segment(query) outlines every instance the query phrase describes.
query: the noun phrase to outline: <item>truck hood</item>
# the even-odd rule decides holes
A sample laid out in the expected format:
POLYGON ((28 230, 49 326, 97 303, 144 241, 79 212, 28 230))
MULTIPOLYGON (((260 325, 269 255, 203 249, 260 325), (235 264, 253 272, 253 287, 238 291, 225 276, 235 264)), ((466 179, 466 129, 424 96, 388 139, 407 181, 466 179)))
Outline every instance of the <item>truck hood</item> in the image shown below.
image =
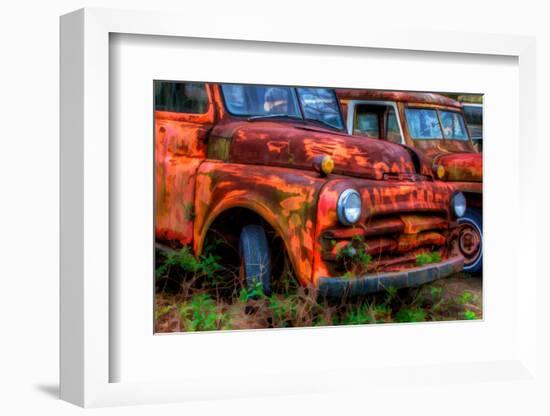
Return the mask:
POLYGON ((242 122, 219 125, 212 131, 211 136, 231 138, 231 147, 228 160, 235 163, 270 165, 304 169, 313 169, 313 159, 319 155, 330 155, 334 161, 334 173, 344 175, 374 179, 382 179, 385 173, 416 173, 413 157, 407 147, 364 137, 352 136, 306 123, 260 121, 242 122))
POLYGON ((482 182, 482 153, 446 153, 434 157, 434 164, 441 165, 445 168, 446 173, 444 179, 448 181, 457 181, 482 182))

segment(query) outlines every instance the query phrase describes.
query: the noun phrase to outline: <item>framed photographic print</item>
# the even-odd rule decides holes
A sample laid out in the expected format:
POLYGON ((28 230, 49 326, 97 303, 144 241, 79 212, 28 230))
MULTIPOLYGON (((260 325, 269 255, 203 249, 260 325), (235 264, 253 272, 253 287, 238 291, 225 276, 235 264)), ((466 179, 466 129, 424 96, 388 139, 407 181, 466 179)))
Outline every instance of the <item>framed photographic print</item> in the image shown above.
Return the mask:
MULTIPOLYGON (((155 80, 155 242, 157 251, 155 259, 155 331, 164 332, 299 327, 480 318, 482 314, 482 154, 475 149, 459 102, 439 94, 370 90, 155 80), (397 291, 414 286, 414 291, 397 291)), ((470 95, 481 102, 482 96, 470 95)))
MULTIPOLYGON (((234 34, 228 21, 206 28, 174 14, 84 9, 61 18, 61 397, 82 407, 281 394, 368 391, 373 400, 396 388, 404 397, 433 383, 496 384, 505 381, 511 390, 524 381, 536 386, 536 323, 522 317, 534 315, 537 273, 527 244, 510 245, 509 241, 534 241, 536 216, 526 214, 533 194, 526 170, 535 145, 533 99, 535 90, 533 38, 409 31, 393 28, 329 33, 314 25, 307 32, 296 28, 281 33, 269 24, 251 27, 247 35, 234 34), (501 227, 509 217, 515 217, 520 227, 501 227)), ((441 389, 440 401, 451 396, 453 389, 441 389)), ((486 388, 487 397, 498 397, 497 387, 486 388)))

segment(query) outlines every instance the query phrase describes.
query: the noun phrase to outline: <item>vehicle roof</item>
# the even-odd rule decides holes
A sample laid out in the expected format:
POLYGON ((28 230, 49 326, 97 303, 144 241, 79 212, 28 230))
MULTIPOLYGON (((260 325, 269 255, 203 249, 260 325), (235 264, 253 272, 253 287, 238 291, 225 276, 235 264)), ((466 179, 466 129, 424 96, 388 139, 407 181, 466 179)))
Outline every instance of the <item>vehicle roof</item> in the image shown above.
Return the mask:
POLYGON ((340 100, 367 100, 390 101, 395 101, 417 103, 425 103, 436 104, 460 108, 462 107, 461 103, 457 101, 439 94, 433 93, 410 92, 398 91, 374 90, 370 89, 366 90, 360 89, 336 89, 336 94, 340 100))

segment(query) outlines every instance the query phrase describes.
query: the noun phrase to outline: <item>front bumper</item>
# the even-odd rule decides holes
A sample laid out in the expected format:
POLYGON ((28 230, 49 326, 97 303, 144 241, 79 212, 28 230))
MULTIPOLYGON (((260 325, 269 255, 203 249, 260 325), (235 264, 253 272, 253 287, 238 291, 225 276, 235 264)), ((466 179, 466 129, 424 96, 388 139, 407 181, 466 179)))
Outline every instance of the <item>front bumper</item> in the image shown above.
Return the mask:
POLYGON ((395 272, 380 273, 370 274, 355 278, 333 277, 321 277, 319 280, 319 295, 327 297, 338 297, 362 295, 382 291, 390 287, 399 288, 416 286, 450 276, 452 274, 462 271, 464 262, 463 256, 456 256, 437 263, 395 272))

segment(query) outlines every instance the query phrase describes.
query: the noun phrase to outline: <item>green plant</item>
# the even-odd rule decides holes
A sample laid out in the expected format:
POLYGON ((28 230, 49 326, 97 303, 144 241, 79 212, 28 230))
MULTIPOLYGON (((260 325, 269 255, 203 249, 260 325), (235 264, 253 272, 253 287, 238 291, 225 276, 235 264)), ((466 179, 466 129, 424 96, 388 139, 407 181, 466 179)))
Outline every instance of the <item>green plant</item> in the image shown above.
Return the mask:
MULTIPOLYGON (((207 235, 207 239, 206 240, 203 248, 202 253, 203 256, 207 256, 210 254, 214 254, 218 247, 223 244, 227 244, 228 243, 221 238, 215 238, 215 236, 211 235, 207 235)), ((214 232, 213 229, 212 232, 214 232)))
POLYGON ((365 303, 361 305, 353 305, 348 312, 342 319, 341 324, 348 325, 367 324, 376 322, 373 319, 368 303, 365 303))
POLYGON ((425 252, 427 253, 422 253, 417 255, 416 258, 416 264, 417 266, 421 266, 432 263, 436 263, 441 261, 441 255, 437 252, 425 252))
POLYGON ((315 317, 313 322, 313 326, 325 326, 329 325, 329 323, 323 315, 320 315, 315 317))
POLYGON ((432 299, 439 298, 441 297, 442 291, 442 287, 432 286, 430 287, 430 291, 432 298, 432 299))
POLYGON ((198 271, 204 276, 210 279, 214 279, 216 275, 222 268, 218 261, 219 261, 219 257, 211 254, 206 255, 208 256, 200 256, 198 271))
POLYGON ((426 320, 426 313, 423 309, 417 308, 403 308, 395 314, 395 320, 400 323, 409 322, 422 322, 426 320))
POLYGON ((257 299, 266 297, 263 291, 263 286, 261 282, 257 282, 251 287, 246 286, 241 288, 239 295, 239 300, 244 303, 252 299, 257 299))
POLYGON ((174 307, 171 305, 168 305, 157 308, 155 311, 155 319, 158 319, 163 316, 170 312, 174 307))
POLYGON ((167 254, 162 264, 156 270, 156 277, 158 278, 167 276, 170 271, 175 268, 180 269, 186 272, 196 272, 198 268, 198 264, 197 260, 191 253, 189 246, 183 246, 182 249, 176 252, 171 252, 167 254))
POLYGON ((392 322, 391 312, 392 312, 390 307, 385 304, 380 304, 378 305, 374 305, 371 309, 371 315, 374 323, 392 322))
POLYGON ((179 251, 167 254, 163 263, 157 268, 155 273, 157 278, 166 277, 172 270, 176 270, 185 273, 193 274, 200 277, 205 276, 211 279, 215 277, 216 273, 220 271, 222 267, 219 263, 219 257, 212 254, 202 255, 197 258, 193 255, 189 246, 183 246, 179 251))
POLYGON ((457 302, 464 305, 464 304, 468 304, 472 303, 474 299, 474 295, 471 292, 465 291, 458 297, 457 302))
POLYGON ((296 321, 298 313, 298 303, 296 297, 290 297, 279 299, 276 295, 272 295, 269 299, 268 306, 271 312, 272 316, 272 325, 275 327, 285 327, 290 326, 296 321))
POLYGON ((347 273, 351 275, 355 275, 366 272, 373 258, 367 253, 367 245, 364 240, 364 236, 356 235, 350 241, 337 252, 336 259, 342 262, 347 273))
POLYGON ((207 294, 202 293, 193 295, 188 303, 181 304, 179 309, 180 315, 186 330, 189 331, 206 331, 220 329, 228 329, 230 322, 229 317, 225 314, 218 310, 216 302, 207 294))
POLYGON ((475 320, 477 319, 477 315, 473 311, 469 310, 465 310, 463 313, 463 315, 464 319, 469 320, 475 320))
POLYGON ((356 276, 355 275, 354 273, 350 271, 346 271, 342 276, 343 279, 350 279, 356 276))
POLYGON ((385 302, 386 304, 390 303, 396 298, 398 291, 398 290, 396 287, 392 286, 388 286, 386 289, 386 293, 385 302))

